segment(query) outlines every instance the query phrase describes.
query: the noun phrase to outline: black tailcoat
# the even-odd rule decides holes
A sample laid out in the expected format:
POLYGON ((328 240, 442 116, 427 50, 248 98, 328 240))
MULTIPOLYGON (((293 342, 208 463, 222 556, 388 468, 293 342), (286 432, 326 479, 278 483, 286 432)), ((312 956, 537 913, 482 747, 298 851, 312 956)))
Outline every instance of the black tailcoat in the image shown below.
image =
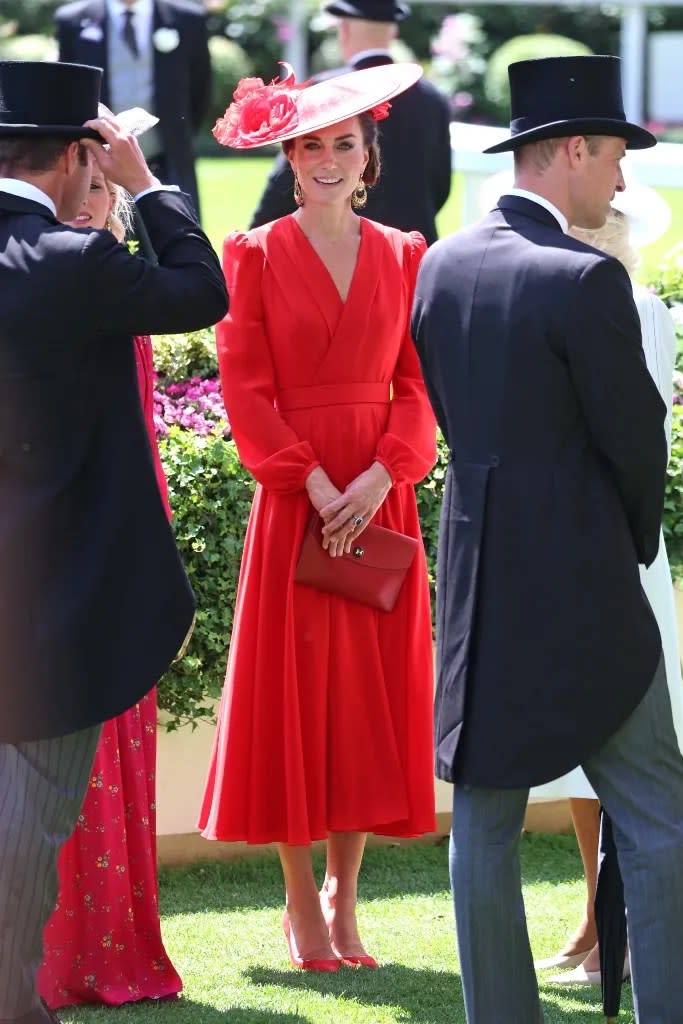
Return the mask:
MULTIPOLYGON (((379 183, 368 190, 368 201, 361 213, 373 220, 405 231, 418 230, 431 245, 437 238, 435 218, 449 196, 451 184, 451 154, 449 128, 449 112, 446 100, 431 83, 423 79, 391 101, 390 117, 378 124, 382 167, 379 183)), ((293 177, 289 161, 281 153, 271 173, 250 227, 260 226, 293 212, 296 208, 293 198, 293 177)), ((351 67, 320 76, 316 80, 391 62, 390 58, 379 55, 353 62, 351 67)))
POLYGON ((197 329, 220 320, 227 306, 223 277, 216 256, 198 227, 187 195, 165 191, 143 196, 138 205, 160 263, 154 267, 133 256, 106 231, 76 231, 58 223, 44 205, 0 192, 0 740, 13 743, 65 734, 108 719, 134 704, 155 684, 177 652, 192 619, 194 604, 159 494, 139 396, 132 335, 197 329))
POLYGON ((562 775, 598 749, 636 707, 652 681, 661 650, 658 628, 639 581, 638 562, 649 564, 657 553, 665 476, 664 405, 644 363, 638 319, 627 274, 617 261, 563 234, 555 218, 535 202, 509 195, 480 223, 437 244, 426 256, 419 273, 412 326, 433 405, 451 452, 441 519, 437 601, 438 689, 436 703, 437 774, 441 778, 485 787, 526 787, 562 775))
MULTIPOLYGON (((208 111, 211 93, 211 68, 207 40, 206 17, 201 7, 186 0, 154 0, 152 32, 162 28, 176 29, 179 39, 178 45, 169 52, 163 52, 151 43, 154 56, 155 113, 160 119, 159 127, 171 183, 177 184, 192 197, 198 210, 198 193, 194 162, 194 139, 208 111)), ((110 107, 107 59, 107 36, 109 25, 105 0, 76 0, 57 9, 55 17, 60 60, 97 66, 103 69, 102 101, 110 107)))

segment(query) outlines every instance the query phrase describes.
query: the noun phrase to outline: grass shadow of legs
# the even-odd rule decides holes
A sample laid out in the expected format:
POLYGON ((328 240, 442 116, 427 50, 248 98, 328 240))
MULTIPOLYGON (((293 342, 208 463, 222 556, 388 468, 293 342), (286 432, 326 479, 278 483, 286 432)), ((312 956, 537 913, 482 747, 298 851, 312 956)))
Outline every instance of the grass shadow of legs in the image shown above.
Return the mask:
POLYGON ((323 974, 307 971, 284 971, 252 967, 244 976, 254 985, 279 986, 290 991, 297 990, 347 998, 355 1003, 371 1006, 399 1007, 400 1020, 417 1024, 433 1024, 434 1019, 442 1019, 444 1006, 449 1007, 449 1020, 465 1021, 464 1008, 457 970, 445 971, 406 967, 398 964, 387 963, 378 970, 344 968, 335 974, 323 974))
POLYGON ((148 999, 138 1003, 129 1003, 115 1008, 98 1006, 72 1006, 59 1011, 60 1020, 67 1024, 105 1024, 112 1021, 114 1012, 116 1024, 138 1024, 142 1019, 160 1024, 313 1024, 309 1017, 296 1013, 246 1007, 228 1007, 222 1009, 184 997, 177 1000, 154 1002, 148 999))

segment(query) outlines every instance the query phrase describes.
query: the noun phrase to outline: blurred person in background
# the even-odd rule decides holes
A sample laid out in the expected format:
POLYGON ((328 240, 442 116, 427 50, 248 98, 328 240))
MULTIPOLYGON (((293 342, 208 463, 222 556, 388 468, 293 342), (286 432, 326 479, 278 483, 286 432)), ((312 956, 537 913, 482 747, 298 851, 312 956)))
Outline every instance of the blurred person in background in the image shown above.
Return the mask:
POLYGON ((199 201, 195 168, 194 139, 207 113, 211 95, 211 68, 204 6, 191 0, 76 0, 58 7, 55 16, 60 60, 96 66, 103 69, 102 101, 116 113, 135 107, 142 107, 160 117, 160 124, 141 139, 141 146, 152 173, 164 183, 177 185, 191 196, 198 211, 199 201))
MULTIPOLYGON (((361 213, 370 219, 404 231, 418 230, 430 245, 437 239, 436 216, 448 199, 451 186, 451 156, 448 102, 436 88, 424 78, 392 102, 391 117, 382 123, 379 136, 382 153, 382 177, 369 193, 367 204, 361 213)), ((314 82, 355 70, 393 63, 390 47, 398 32, 397 25, 411 13, 408 5, 398 0, 333 0, 323 8, 338 19, 338 41, 347 66, 315 77, 314 82)), ((282 153, 276 161, 250 225, 256 227, 294 212, 293 177, 289 162, 282 153)))

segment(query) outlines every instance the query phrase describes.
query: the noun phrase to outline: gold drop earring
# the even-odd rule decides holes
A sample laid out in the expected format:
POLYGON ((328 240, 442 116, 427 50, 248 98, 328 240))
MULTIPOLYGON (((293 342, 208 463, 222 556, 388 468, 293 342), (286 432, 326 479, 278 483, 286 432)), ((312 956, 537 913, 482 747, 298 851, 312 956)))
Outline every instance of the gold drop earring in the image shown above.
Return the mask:
POLYGON ((297 174, 295 171, 294 176, 293 196, 295 202, 298 207, 302 207, 304 204, 304 197, 297 174))
POLYGON ((366 206, 367 200, 367 188, 362 175, 361 176, 358 183, 352 193, 351 200, 352 207, 355 209, 360 209, 366 206))

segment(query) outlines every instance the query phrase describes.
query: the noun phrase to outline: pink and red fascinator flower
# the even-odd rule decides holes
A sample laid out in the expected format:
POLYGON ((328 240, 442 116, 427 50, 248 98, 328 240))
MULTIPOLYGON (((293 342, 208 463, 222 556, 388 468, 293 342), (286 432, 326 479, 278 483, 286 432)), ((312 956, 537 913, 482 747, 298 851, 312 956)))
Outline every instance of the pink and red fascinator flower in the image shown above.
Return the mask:
POLYGON ((391 102, 384 102, 373 107, 369 112, 375 121, 380 121, 389 117, 391 106, 391 102))
POLYGON ((240 81, 233 95, 233 101, 213 128, 213 134, 219 143, 237 149, 247 149, 283 141, 315 132, 368 111, 378 121, 388 117, 391 99, 415 83, 423 72, 419 65, 398 63, 378 66, 337 76, 311 85, 297 84, 291 66, 283 62, 286 76, 267 85, 259 78, 245 78, 240 81))
POLYGON ((284 64, 288 75, 282 80, 276 80, 266 86, 261 78, 245 78, 241 80, 233 94, 233 101, 227 109, 224 117, 218 119, 213 130, 213 135, 221 145, 243 148, 266 143, 283 131, 296 128, 298 121, 298 112, 293 93, 296 88, 294 72, 290 65, 284 64))

